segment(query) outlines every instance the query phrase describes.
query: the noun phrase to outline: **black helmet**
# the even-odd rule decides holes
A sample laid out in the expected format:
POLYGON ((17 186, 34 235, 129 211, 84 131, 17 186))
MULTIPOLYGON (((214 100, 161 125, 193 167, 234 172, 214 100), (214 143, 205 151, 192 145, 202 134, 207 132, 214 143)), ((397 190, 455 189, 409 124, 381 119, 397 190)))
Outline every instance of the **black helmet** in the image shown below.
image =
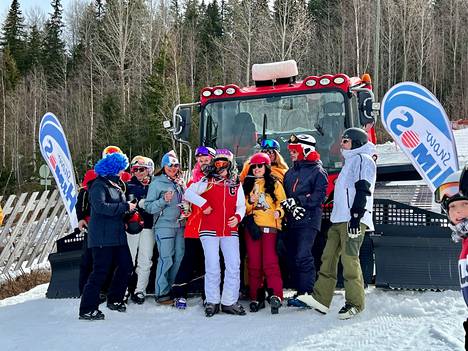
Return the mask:
POLYGON ((440 186, 435 190, 434 197, 436 203, 440 203, 443 211, 448 215, 448 210, 450 203, 460 200, 468 200, 467 187, 468 189, 468 175, 467 166, 463 171, 459 171, 455 172, 448 176, 440 186))
POLYGON ((142 217, 138 211, 137 211, 129 213, 126 217, 126 232, 129 234, 138 234, 143 230, 144 226, 144 222, 142 217))
POLYGON ((364 145, 368 142, 368 136, 367 134, 363 129, 359 128, 348 128, 343 132, 342 139, 348 139, 352 141, 351 149, 355 149, 360 147, 364 145))

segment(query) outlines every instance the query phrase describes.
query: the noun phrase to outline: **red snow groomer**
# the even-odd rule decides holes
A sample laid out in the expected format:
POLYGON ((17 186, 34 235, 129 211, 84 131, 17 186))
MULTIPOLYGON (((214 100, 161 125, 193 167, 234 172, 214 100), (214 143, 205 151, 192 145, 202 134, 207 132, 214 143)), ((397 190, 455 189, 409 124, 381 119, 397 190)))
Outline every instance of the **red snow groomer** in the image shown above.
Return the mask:
MULTIPOLYGON (((340 152, 340 139, 343 131, 350 127, 360 127, 374 121, 374 113, 379 110, 379 105, 374 103, 370 77, 367 73, 361 77, 349 77, 345 74, 310 76, 298 81, 298 70, 295 60, 252 65, 252 78, 255 82, 255 86, 241 87, 233 84, 202 88, 199 102, 188 104, 181 104, 175 107, 172 122, 167 121, 166 126, 171 130, 176 141, 190 148, 189 139, 192 110, 195 106, 200 108, 200 144, 217 148, 228 148, 234 153, 238 165, 242 165, 248 157, 258 150, 259 140, 266 138, 277 140, 281 146, 281 155, 289 162, 289 154, 285 143, 292 134, 309 134, 315 137, 317 144, 316 149, 320 154, 323 163, 330 175, 336 174, 342 166, 342 160, 340 152)), ((375 142, 375 132, 370 128, 369 139, 375 142)))
MULTIPOLYGON (((332 191, 334 180, 341 168, 343 160, 340 153, 340 142, 343 131, 350 127, 369 127, 374 121, 380 107, 374 100, 370 77, 367 73, 360 77, 351 77, 341 73, 333 75, 309 76, 299 80, 296 61, 289 61, 252 65, 253 86, 243 87, 233 84, 202 88, 199 102, 176 105, 171 120, 163 123, 179 146, 181 159, 188 161, 187 169, 191 169, 192 157, 190 138, 193 113, 199 113, 199 134, 197 144, 232 150, 240 167, 247 158, 258 150, 259 141, 267 138, 276 140, 280 143, 282 155, 290 164, 286 144, 291 134, 310 134, 317 140, 316 148, 329 175, 329 196, 332 191)), ((429 288, 433 289, 458 288, 456 257, 459 248, 450 241, 450 234, 445 217, 426 209, 430 207, 431 195, 426 186, 418 184, 396 184, 395 180, 402 181, 419 177, 412 166, 403 164, 382 166, 378 165, 377 180, 394 182, 376 184, 374 211, 375 234, 367 235, 361 250, 361 263, 366 283, 375 282, 376 286, 390 288, 429 288), (421 198, 430 203, 423 205, 413 202, 421 198)), ((325 236, 318 235, 314 249, 315 261, 319 264, 325 236)), ((322 234, 327 230, 330 207, 324 210, 322 225, 322 234)), ((372 142, 376 142, 374 128, 366 128, 372 142)))

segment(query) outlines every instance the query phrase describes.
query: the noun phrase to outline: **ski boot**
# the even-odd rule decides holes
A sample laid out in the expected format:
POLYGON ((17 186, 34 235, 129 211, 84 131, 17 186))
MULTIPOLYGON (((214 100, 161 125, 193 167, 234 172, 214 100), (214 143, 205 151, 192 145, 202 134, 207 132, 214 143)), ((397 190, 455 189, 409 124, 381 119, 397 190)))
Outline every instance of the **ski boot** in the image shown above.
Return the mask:
POLYGON ((265 301, 251 301, 249 305, 250 312, 257 312, 261 309, 265 308, 265 301))
POLYGON ((124 302, 116 302, 110 303, 112 302, 107 302, 107 307, 111 310, 117 311, 120 312, 126 312, 126 306, 124 302))
POLYGON ((144 303, 145 301, 145 294, 144 296, 143 292, 138 292, 136 293, 131 295, 131 300, 135 303, 140 305, 144 303))
POLYGON ((246 315, 246 313, 242 305, 238 302, 235 303, 229 306, 221 304, 221 311, 228 314, 239 315, 246 315))
POLYGON ((174 299, 174 307, 175 307, 182 310, 187 308, 187 303, 185 298, 182 297, 174 299))

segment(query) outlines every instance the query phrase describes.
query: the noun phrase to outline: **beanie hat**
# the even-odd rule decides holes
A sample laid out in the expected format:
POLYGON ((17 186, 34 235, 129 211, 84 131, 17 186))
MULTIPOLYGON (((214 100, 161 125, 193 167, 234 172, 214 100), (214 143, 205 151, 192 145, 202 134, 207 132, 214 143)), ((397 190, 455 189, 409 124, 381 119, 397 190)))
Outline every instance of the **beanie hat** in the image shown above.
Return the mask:
POLYGON ((174 150, 171 150, 162 157, 161 164, 161 168, 163 168, 165 166, 178 165, 180 164, 176 154, 174 150))
POLYGON ((104 158, 97 162, 94 169, 97 174, 101 176, 116 175, 127 168, 129 164, 128 159, 126 155, 118 152, 114 152, 105 156, 104 158))

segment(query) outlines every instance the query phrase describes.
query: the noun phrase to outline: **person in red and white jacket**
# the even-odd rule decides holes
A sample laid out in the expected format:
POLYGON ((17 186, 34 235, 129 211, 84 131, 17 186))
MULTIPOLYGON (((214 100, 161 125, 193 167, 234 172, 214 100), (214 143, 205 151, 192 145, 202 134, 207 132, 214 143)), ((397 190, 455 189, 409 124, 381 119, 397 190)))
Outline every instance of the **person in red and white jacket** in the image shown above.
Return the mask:
MULTIPOLYGON (((452 231, 452 239, 456 242, 462 242, 462 247, 459 259, 459 274, 461 290, 465 302, 468 308, 468 165, 465 165, 463 170, 454 173, 447 177, 443 184, 438 187, 435 192, 435 201, 441 204, 442 209, 449 219, 449 226, 452 231)), ((468 319, 463 323, 465 331, 465 347, 468 347, 468 319)))
POLYGON ((238 178, 232 152, 226 149, 218 149, 210 165, 205 170, 206 176, 199 181, 191 185, 185 192, 185 200, 201 208, 203 215, 200 225, 199 234, 205 257, 205 293, 206 297, 205 314, 210 317, 219 312, 221 302, 221 310, 227 314, 245 315, 245 311, 238 301, 240 284, 240 260, 238 226, 245 214, 245 204, 244 193, 238 178), (223 253, 225 269, 222 296, 220 292, 221 275, 219 251, 220 247, 223 253))

